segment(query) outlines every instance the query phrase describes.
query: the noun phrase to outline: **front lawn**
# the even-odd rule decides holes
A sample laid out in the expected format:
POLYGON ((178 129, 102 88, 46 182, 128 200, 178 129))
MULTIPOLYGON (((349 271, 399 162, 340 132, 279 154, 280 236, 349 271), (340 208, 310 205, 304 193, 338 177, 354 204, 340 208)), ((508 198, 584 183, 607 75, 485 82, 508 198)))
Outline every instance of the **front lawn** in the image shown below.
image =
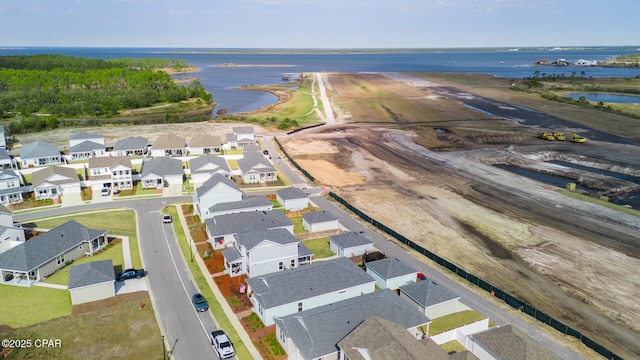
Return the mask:
POLYGON ((330 257, 335 255, 328 245, 330 240, 327 236, 323 238, 313 239, 301 242, 310 249, 313 253, 315 258, 323 258, 330 257))

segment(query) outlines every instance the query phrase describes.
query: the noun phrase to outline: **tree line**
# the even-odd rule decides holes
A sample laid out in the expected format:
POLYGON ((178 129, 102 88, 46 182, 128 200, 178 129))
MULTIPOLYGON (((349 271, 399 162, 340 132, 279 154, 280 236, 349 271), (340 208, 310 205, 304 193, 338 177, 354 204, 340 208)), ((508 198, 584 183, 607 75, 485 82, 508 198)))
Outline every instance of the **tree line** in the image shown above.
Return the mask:
POLYGON ((0 119, 9 120, 8 134, 43 130, 43 125, 48 129, 57 127, 58 119, 79 118, 107 118, 115 116, 122 110, 145 108, 160 104, 175 103, 191 99, 199 99, 201 103, 212 104, 212 97, 197 80, 184 85, 176 84, 169 74, 154 69, 169 67, 175 69, 188 68, 186 62, 179 60, 151 59, 122 59, 110 60, 90 59, 57 55, 36 55, 32 56, 0 56, 0 119))

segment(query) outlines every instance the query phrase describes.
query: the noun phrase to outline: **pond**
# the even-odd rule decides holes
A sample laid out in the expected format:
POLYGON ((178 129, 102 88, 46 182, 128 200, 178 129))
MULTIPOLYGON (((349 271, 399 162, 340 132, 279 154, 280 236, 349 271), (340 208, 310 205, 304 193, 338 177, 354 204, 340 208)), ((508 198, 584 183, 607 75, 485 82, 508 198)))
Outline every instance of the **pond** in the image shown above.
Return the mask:
POLYGON ((571 93, 566 95, 566 96, 571 98, 575 100, 579 100, 583 95, 587 101, 610 103, 640 103, 640 96, 626 95, 615 94, 605 93, 571 93))

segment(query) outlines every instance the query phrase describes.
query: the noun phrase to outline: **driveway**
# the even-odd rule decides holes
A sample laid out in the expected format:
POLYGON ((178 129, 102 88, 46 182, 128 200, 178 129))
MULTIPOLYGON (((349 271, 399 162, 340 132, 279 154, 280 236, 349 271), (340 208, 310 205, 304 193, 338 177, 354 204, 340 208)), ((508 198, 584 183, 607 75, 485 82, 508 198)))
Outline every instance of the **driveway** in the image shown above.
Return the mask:
POLYGON ((116 281, 115 286, 116 295, 118 295, 135 292, 140 291, 148 291, 148 286, 147 277, 139 279, 132 279, 120 282, 116 281))

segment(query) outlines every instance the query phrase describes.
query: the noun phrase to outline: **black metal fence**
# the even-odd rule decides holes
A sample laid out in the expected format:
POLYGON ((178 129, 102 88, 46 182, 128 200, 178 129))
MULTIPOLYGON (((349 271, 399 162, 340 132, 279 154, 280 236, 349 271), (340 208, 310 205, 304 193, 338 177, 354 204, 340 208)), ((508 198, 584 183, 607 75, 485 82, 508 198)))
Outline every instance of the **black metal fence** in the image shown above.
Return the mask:
POLYGON ((292 164, 306 177, 310 180, 310 181, 315 182, 316 180, 313 176, 295 162, 284 149, 281 144, 275 136, 274 135, 274 140, 282 152, 289 161, 292 164))

